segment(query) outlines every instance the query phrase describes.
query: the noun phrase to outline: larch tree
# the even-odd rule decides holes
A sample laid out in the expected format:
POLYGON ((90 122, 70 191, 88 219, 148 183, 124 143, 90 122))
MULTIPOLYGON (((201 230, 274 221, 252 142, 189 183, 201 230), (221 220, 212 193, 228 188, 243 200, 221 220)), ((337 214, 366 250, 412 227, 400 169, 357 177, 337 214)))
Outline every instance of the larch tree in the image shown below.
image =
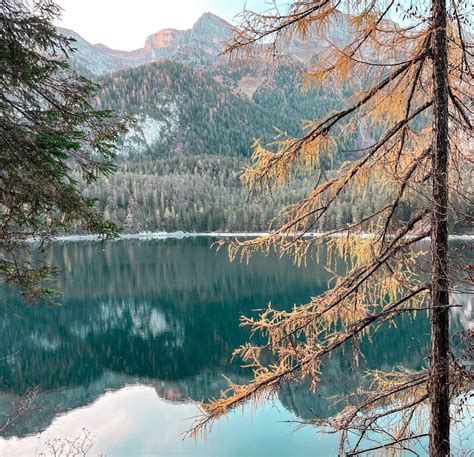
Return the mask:
POLYGON ((245 259, 255 251, 293 256, 298 263, 325 246, 328 266, 334 273, 333 287, 306 304, 295 305, 291 311, 281 311, 270 306, 257 317, 243 317, 241 324, 267 337, 264 345, 248 343, 235 351, 254 374, 252 381, 242 386, 231 382, 220 398, 203 405, 203 414, 191 431, 194 436, 206 431, 216 419, 245 402, 271 399, 283 382, 307 379, 316 391, 325 357, 338 350, 352 346, 355 359, 363 357, 359 343, 403 315, 414 316, 423 309, 431 318, 431 352, 427 368, 416 372, 401 368, 390 372, 370 371, 371 387, 348 399, 338 415, 326 421, 314 419, 314 423, 341 433, 340 455, 356 455, 369 451, 391 453, 408 450, 428 435, 430 456, 450 455, 450 416, 458 412, 472 381, 468 370, 450 348, 449 321, 450 291, 470 288, 465 272, 452 261, 448 243, 449 221, 463 217, 462 208, 471 205, 472 145, 472 36, 469 21, 469 2, 438 0, 427 2, 384 0, 309 0, 290 3, 283 14, 277 6, 262 15, 248 10, 227 49, 228 55, 277 52, 281 43, 285 44, 295 36, 301 39, 310 37, 326 44, 318 49, 318 59, 308 71, 305 84, 323 87, 351 86, 354 94, 341 109, 328 113, 326 117, 308 122, 306 134, 298 139, 280 135, 272 145, 254 144, 253 164, 241 176, 251 192, 268 191, 290 179, 297 172, 313 173, 316 185, 300 203, 289 208, 274 223, 270 233, 250 240, 236 240, 228 245, 230 257, 245 259), (356 201, 370 185, 386 195, 386 203, 351 224, 315 236, 310 234, 340 197, 349 192, 356 201), (362 126, 369 127, 376 138, 353 153, 359 154, 355 160, 346 162, 333 174, 322 171, 321 162, 332 156, 340 139, 359 135, 362 126), (424 254, 419 248, 419 240, 431 238, 431 272, 422 271, 424 254), (328 32, 340 24, 349 28, 351 39, 329 41, 328 32), (402 205, 413 208, 411 218, 405 222, 397 216, 402 205), (428 409, 428 426, 417 431, 413 429, 414 418, 423 419, 428 409), (363 449, 374 435, 379 433, 380 445, 363 449), (342 258, 348 267, 342 272, 336 268, 336 258, 342 258), (348 437, 353 430, 358 434, 355 442, 348 437), (460 211, 452 207, 455 200, 460 211))
POLYGON ((59 233, 63 233, 80 224, 91 232, 108 237, 117 234, 117 227, 105 218, 95 207, 95 200, 82 193, 77 178, 80 174, 88 183, 115 170, 113 162, 118 137, 126 128, 125 122, 115 117, 108 111, 95 109, 90 101, 97 86, 72 72, 66 59, 74 50, 73 40, 58 33, 53 23, 62 10, 50 0, 0 0, 0 280, 19 285, 24 298, 30 302, 46 299, 54 292, 46 283, 54 278, 55 270, 40 254, 46 242, 59 233), (38 244, 25 243, 28 238, 36 240, 38 244))

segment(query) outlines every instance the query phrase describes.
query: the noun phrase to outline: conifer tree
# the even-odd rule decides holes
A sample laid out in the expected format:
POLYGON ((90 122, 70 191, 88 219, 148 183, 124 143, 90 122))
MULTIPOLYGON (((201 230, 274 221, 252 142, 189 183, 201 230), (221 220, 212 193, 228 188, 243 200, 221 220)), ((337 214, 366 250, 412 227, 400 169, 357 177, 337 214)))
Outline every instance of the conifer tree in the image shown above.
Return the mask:
POLYGON ((0 0, 0 253, 0 279, 20 285, 25 299, 33 302, 51 295, 52 291, 43 282, 53 278, 54 269, 40 258, 38 246, 25 243, 25 239, 33 237, 41 246, 53 236, 81 224, 90 232, 113 237, 118 229, 95 209, 95 201, 80 192, 74 172, 90 183, 102 175, 109 175, 114 169, 115 140, 125 127, 124 122, 113 118, 111 112, 95 110, 89 101, 96 88, 91 82, 72 73, 66 59, 73 50, 73 41, 57 32, 52 21, 60 15, 60 9, 50 0, 0 0))
POLYGON ((279 44, 296 38, 316 37, 328 45, 307 74, 307 84, 320 87, 351 86, 355 92, 343 109, 327 113, 326 117, 308 122, 306 134, 301 137, 280 137, 269 147, 257 142, 253 154, 253 164, 241 177, 251 192, 270 191, 302 170, 314 173, 314 187, 300 203, 289 208, 274 224, 271 234, 229 244, 229 256, 245 258, 257 251, 293 255, 299 263, 324 245, 329 269, 334 272, 333 288, 288 312, 269 307, 258 317, 242 317, 242 325, 266 336, 266 345, 249 343, 235 351, 254 372, 254 379, 246 385, 231 384, 219 399, 203 406, 203 415, 192 430, 193 435, 206 430, 213 421, 244 402, 271 398, 285 381, 307 379, 316 391, 324 360, 334 351, 352 346, 355 359, 364 358, 358 343, 404 315, 413 317, 422 310, 430 314, 432 344, 428 367, 416 372, 401 368, 388 372, 370 371, 371 388, 351 399, 336 417, 313 423, 341 433, 340 455, 358 455, 369 451, 390 453, 409 449, 429 435, 430 456, 447 456, 450 452, 450 415, 459 410, 449 405, 470 389, 470 374, 450 349, 449 323, 450 291, 461 290, 467 279, 456 269, 449 255, 448 220, 464 217, 451 209, 450 200, 461 200, 466 208, 472 204, 469 187, 473 163, 470 148, 472 140, 472 48, 467 4, 461 0, 427 2, 383 0, 305 0, 291 3, 285 13, 277 8, 262 14, 245 10, 241 24, 227 48, 229 55, 260 52, 278 53, 279 44), (356 200, 371 184, 386 198, 378 207, 362 209, 361 219, 315 236, 308 236, 347 192, 356 200), (355 160, 343 164, 335 176, 327 176, 320 164, 332 156, 340 140, 354 137, 365 124, 380 132, 372 143, 359 146, 355 160), (430 236, 431 250, 431 271, 427 274, 422 270, 423 255, 416 243, 430 236), (413 429, 414 417, 422 418, 429 409, 429 423, 422 431, 413 429), (348 27, 350 38, 328 37, 328 31, 348 27), (401 209, 416 202, 408 221, 397 217, 401 209), (348 266, 345 272, 335 270, 335 258, 342 257, 348 266), (368 448, 365 439, 376 434, 381 444, 368 448), (354 430, 357 434, 355 441, 349 438, 354 430), (394 19, 404 20, 401 26, 394 19))

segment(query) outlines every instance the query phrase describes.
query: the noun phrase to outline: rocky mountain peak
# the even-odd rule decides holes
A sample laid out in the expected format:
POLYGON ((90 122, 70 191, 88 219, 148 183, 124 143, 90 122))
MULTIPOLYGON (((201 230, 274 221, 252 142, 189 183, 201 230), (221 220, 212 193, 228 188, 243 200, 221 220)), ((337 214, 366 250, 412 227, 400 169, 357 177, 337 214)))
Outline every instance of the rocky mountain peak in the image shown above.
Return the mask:
POLYGON ((223 43, 229 40, 231 36, 232 25, 223 19, 209 12, 202 15, 193 26, 191 30, 185 32, 185 45, 191 49, 198 49, 204 53, 212 56, 216 56, 223 50, 223 43))
POLYGON ((178 30, 170 28, 168 28, 160 31, 147 37, 143 50, 147 52, 153 49, 160 48, 176 48, 179 37, 182 32, 178 30))
MULTIPOLYGON (((225 43, 231 40, 233 27, 229 22, 210 12, 205 12, 189 30, 179 30, 172 28, 166 28, 148 36, 143 47, 132 51, 124 51, 112 49, 102 44, 92 45, 70 30, 64 33, 77 39, 78 52, 74 56, 75 60, 89 71, 98 75, 150 63, 163 59, 170 59, 178 61, 194 66, 205 68, 214 65, 224 49, 225 43)), ((282 40, 279 51, 281 55, 304 62, 310 62, 324 45, 318 37, 310 32, 307 40, 302 40, 297 37, 282 40)), ((331 25, 329 33, 331 41, 338 43, 346 41, 350 33, 344 15, 339 22, 331 25)))
POLYGON ((205 12, 195 23, 192 28, 194 30, 202 28, 212 28, 216 29, 220 28, 223 30, 228 30, 228 31, 232 29, 232 25, 223 19, 216 15, 210 12, 205 12))

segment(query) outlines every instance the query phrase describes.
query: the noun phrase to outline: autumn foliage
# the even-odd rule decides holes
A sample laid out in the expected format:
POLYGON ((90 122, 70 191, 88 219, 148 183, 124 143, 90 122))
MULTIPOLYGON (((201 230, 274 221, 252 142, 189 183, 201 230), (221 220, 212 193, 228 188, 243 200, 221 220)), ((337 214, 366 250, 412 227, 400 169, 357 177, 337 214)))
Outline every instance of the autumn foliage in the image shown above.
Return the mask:
MULTIPOLYGON (((237 240, 228 246, 231 258, 246 259, 256 251, 293 255, 297 262, 307 262, 309 255, 318 257, 319 248, 324 245, 328 251, 327 264, 335 276, 328 291, 289 311, 281 311, 270 306, 257 318, 242 318, 241 325, 266 336, 266 345, 247 344, 235 351, 254 372, 254 381, 245 385, 229 384, 229 390, 218 399, 203 406, 203 414, 191 432, 196 435, 206 430, 214 420, 247 401, 259 402, 272 397, 284 381, 308 379, 313 389, 317 390, 324 358, 334 351, 351 343, 356 360, 364 359, 358 343, 402 315, 415 316, 417 312, 436 312, 438 306, 432 303, 436 277, 420 269, 422 252, 416 247, 418 241, 432 235, 433 225, 438 223, 437 198, 431 190, 439 169, 434 169, 440 145, 433 140, 443 106, 435 92, 437 59, 446 50, 447 63, 447 97, 449 158, 446 183, 449 201, 461 202, 461 207, 471 204, 472 163, 472 47, 467 16, 462 2, 451 2, 447 13, 437 13, 424 2, 316 0, 293 2, 284 14, 276 8, 262 14, 244 11, 241 24, 227 48, 228 55, 241 57, 256 52, 277 53, 279 43, 294 39, 317 38, 326 45, 307 75, 306 85, 320 87, 351 86, 355 94, 342 109, 328 113, 326 117, 306 122, 306 134, 298 139, 280 135, 271 145, 255 144, 252 166, 243 172, 242 179, 253 195, 270 191, 301 172, 314 174, 315 186, 301 202, 287 209, 272 225, 270 233, 250 240, 237 240), (314 235, 314 228, 341 196, 348 192, 356 198, 367 189, 369 183, 386 195, 386 204, 350 225, 314 235), (354 161, 344 163, 334 175, 325 173, 320 161, 330 159, 341 139, 355 136, 368 124, 378 133, 377 138, 360 145, 354 161), (394 216, 402 202, 412 205, 415 200, 419 209, 409 221, 403 222, 394 216), (343 42, 328 39, 328 32, 339 24, 349 29, 351 38, 343 42), (343 273, 333 269, 335 257, 344 259, 348 267, 343 273), (446 49, 435 49, 440 37, 446 39, 446 49), (446 21, 446 27, 434 27, 443 14, 446 21)), ((347 398, 346 406, 335 418, 314 422, 341 433, 341 456, 349 446, 349 455, 359 454, 367 434, 381 433, 380 447, 386 452, 406 450, 416 440, 427 436, 432 429, 412 427, 414 416, 427 419, 426 406, 432 391, 429 381, 435 369, 433 364, 418 373, 401 369, 389 373, 369 372, 371 387, 355 402, 347 398), (359 439, 349 442, 348 433, 355 430, 359 439)), ((451 353, 446 361, 449 399, 458 399, 469 389, 470 377, 460 362, 451 353)), ((444 272, 449 275, 449 291, 466 289, 464 273, 446 265, 444 272)), ((465 217, 445 204, 451 221, 465 217)), ((444 217, 439 220, 442 227, 448 227, 444 217)))

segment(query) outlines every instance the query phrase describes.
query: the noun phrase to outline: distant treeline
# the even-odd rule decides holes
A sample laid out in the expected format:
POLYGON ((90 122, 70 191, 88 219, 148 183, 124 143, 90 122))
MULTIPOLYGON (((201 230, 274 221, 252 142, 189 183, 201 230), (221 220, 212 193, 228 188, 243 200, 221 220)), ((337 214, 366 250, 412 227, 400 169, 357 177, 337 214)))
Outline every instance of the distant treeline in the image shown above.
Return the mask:
MULTIPOLYGON (((239 178, 240 171, 249 163, 246 158, 217 156, 177 156, 139 162, 124 162, 117 173, 108 179, 102 179, 87 189, 88 193, 98 198, 98 204, 107 217, 121 225, 126 232, 153 231, 254 231, 267 230, 272 219, 288 206, 302 199, 316 184, 316 174, 295 178, 290 186, 275 190, 271 195, 250 195, 242 188, 239 178)), ((322 222, 315 226, 313 230, 323 230, 339 228, 356 220, 386 204, 387 196, 384 192, 379 192, 376 185, 370 185, 365 191, 355 196, 348 193, 342 195, 339 203, 330 209, 322 222)), ((409 204, 401 203, 396 215, 399 220, 408 220, 417 207, 416 201, 409 204)), ((456 231, 461 231, 466 227, 453 225, 456 231)))

